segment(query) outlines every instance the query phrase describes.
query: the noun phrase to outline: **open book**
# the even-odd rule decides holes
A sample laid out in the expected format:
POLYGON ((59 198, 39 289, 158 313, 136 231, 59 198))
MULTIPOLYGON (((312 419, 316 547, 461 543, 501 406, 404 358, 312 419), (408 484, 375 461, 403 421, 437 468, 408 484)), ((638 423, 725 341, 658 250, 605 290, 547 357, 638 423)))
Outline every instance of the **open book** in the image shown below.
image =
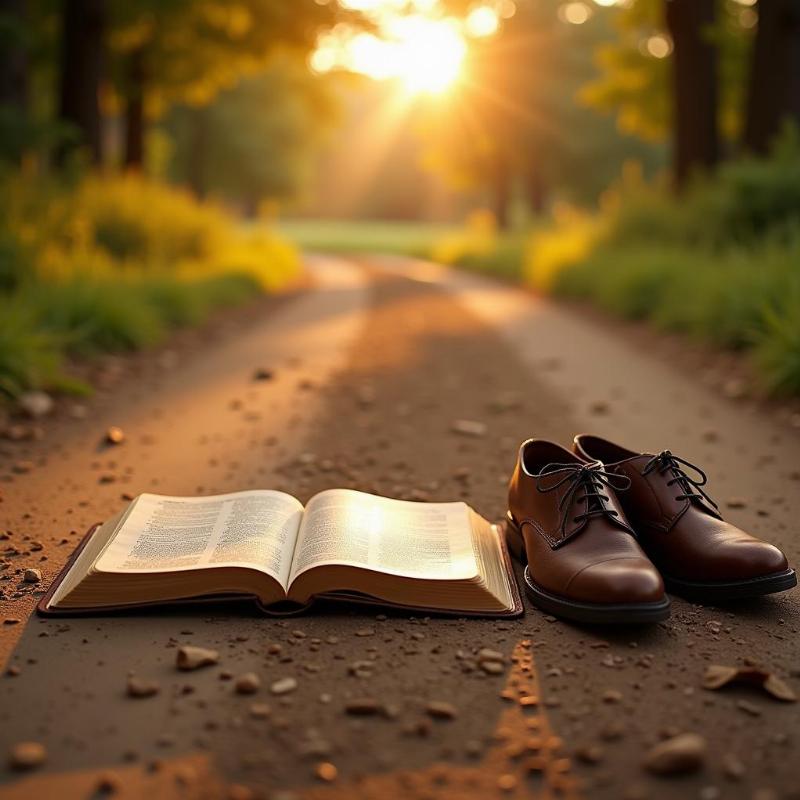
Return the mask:
POLYGON ((509 616, 523 611, 504 540, 496 528, 463 503, 422 503, 388 499, 350 490, 334 489, 316 494, 305 507, 292 496, 275 490, 253 490, 213 496, 188 498, 141 494, 121 514, 92 529, 38 607, 42 614, 69 614, 210 597, 253 596, 266 612, 283 613, 301 609, 316 598, 344 599, 461 614, 509 616))

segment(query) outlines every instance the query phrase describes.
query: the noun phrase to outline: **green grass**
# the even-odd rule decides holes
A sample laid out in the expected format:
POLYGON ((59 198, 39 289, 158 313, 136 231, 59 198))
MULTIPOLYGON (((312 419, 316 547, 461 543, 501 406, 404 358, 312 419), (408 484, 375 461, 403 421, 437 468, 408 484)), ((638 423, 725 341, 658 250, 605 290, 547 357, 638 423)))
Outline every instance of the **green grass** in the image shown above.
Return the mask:
POLYGON ((530 232, 499 233, 493 230, 480 230, 480 223, 463 226, 420 222, 378 221, 288 220, 280 223, 276 231, 308 252, 403 255, 453 264, 473 271, 486 273, 507 280, 518 281, 522 279, 525 260, 525 252, 530 232))
POLYGON ((0 176, 0 400, 15 397, 27 389, 80 390, 87 388, 72 382, 60 369, 66 355, 143 349, 162 340, 172 328, 201 323, 214 309, 240 303, 259 293, 280 289, 296 275, 299 264, 297 251, 263 224, 247 230, 221 207, 197 201, 184 191, 135 175, 87 175, 72 184, 53 178, 31 178, 21 173, 5 173, 0 176))
POLYGON ((510 233, 498 237, 490 249, 484 252, 466 252, 457 256, 453 261, 454 265, 473 271, 487 274, 500 279, 516 282, 521 282, 524 278, 525 255, 530 233, 510 233))
POLYGON ((666 330, 680 332, 725 348, 742 349, 760 346, 770 329, 767 319, 786 320, 797 312, 797 299, 800 295, 800 240, 791 245, 767 244, 751 250, 734 249, 718 252, 674 246, 657 250, 642 244, 601 246, 585 260, 557 274, 553 288, 556 294, 591 299, 606 311, 630 319, 649 319, 657 326, 666 330))
POLYGON ((163 276, 126 281, 103 281, 77 280, 62 284, 28 284, 13 297, 0 301, 0 317, 4 318, 0 331, 0 393, 13 397, 28 388, 41 387, 82 391, 85 387, 74 383, 61 372, 60 365, 65 354, 88 355, 99 352, 138 350, 158 343, 174 328, 201 323, 215 309, 244 302, 262 291, 258 282, 253 276, 230 274, 201 279, 185 280, 163 276))
POLYGON ((763 329, 756 342, 756 358, 768 378, 770 389, 789 394, 800 395, 800 293, 796 292, 794 298, 787 301, 785 311, 781 313, 770 310, 765 314, 763 329))
POLYGON ((422 258, 429 257, 438 242, 444 237, 458 231, 458 226, 430 223, 389 221, 313 220, 281 220, 276 227, 277 233, 290 240, 307 252, 343 253, 381 253, 403 255, 422 258))
POLYGON ((594 216, 576 214, 554 225, 531 244, 527 275, 534 284, 557 295, 587 298, 615 316, 648 320, 661 329, 679 332, 727 349, 752 352, 766 388, 775 393, 800 394, 800 141, 794 150, 788 144, 772 158, 759 161, 747 159, 725 165, 714 179, 694 185, 678 199, 663 187, 625 186, 612 203, 594 216))
POLYGON ((60 360, 61 354, 57 343, 52 336, 37 328, 30 311, 6 302, 0 302, 0 318, 3 322, 0 326, 0 400, 4 395, 14 397, 31 387, 53 385, 60 378, 60 360))

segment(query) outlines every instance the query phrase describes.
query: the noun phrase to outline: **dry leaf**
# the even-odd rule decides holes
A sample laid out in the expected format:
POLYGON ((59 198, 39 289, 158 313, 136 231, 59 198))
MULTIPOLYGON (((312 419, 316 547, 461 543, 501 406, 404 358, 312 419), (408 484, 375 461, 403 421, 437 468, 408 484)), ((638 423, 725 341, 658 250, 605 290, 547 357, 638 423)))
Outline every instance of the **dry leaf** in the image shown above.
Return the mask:
POLYGON ((784 680, 770 673, 762 687, 772 696, 780 700, 788 702, 797 702, 797 696, 793 690, 784 680))
POLYGON ((761 688, 772 697, 785 702, 797 702, 797 696, 791 687, 781 678, 766 670, 755 667, 734 667, 723 665, 708 665, 703 680, 703 687, 710 690, 719 689, 729 684, 739 684, 757 686, 761 688))
POLYGON ((703 687, 712 690, 719 689, 736 678, 738 672, 737 668, 720 665, 709 665, 706 670, 703 680, 703 687))

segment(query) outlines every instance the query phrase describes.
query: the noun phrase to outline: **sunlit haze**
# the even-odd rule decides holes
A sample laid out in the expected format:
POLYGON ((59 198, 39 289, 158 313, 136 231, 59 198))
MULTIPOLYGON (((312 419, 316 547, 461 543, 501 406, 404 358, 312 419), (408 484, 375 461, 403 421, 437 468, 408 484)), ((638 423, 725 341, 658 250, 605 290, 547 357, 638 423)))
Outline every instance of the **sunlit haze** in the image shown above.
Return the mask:
POLYGON ((356 31, 345 25, 338 26, 322 38, 311 58, 311 66, 317 73, 340 69, 362 74, 376 80, 398 80, 408 93, 439 93, 451 86, 459 77, 470 39, 490 36, 498 30, 502 17, 512 16, 516 6, 509 0, 476 5, 462 21, 443 15, 437 0, 417 0, 411 3, 394 0, 343 0, 343 5, 366 13, 376 25, 376 32, 356 31))

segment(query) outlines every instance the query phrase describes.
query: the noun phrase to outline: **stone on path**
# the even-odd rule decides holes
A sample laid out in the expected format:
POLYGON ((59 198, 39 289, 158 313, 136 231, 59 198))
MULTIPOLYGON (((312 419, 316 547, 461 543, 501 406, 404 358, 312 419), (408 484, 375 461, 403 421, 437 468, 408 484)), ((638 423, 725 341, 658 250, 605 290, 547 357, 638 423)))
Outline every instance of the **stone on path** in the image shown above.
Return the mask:
POLYGON ((21 394, 17 401, 19 408, 30 417, 36 419, 48 415, 53 409, 55 404, 53 398, 47 393, 40 391, 31 391, 21 394))
POLYGON ((235 691, 240 694, 253 694, 257 692, 261 685, 261 681, 258 675, 252 671, 241 675, 235 680, 235 691))
POLYGON ((33 769, 39 766, 45 762, 47 757, 46 749, 41 743, 33 741, 24 741, 13 745, 9 754, 9 764, 12 769, 21 771, 33 769))
POLYGON ((298 684, 296 679, 292 677, 285 677, 272 683, 270 690, 272 694, 279 695, 290 693, 296 689, 298 684))
POLYGON ((216 664, 219 659, 219 653, 214 650, 188 645, 184 645, 177 650, 176 665, 178 669, 186 671, 193 670, 206 666, 216 664))
POLYGON ((646 755, 643 762, 644 768, 655 775, 670 775, 690 773, 699 770, 704 764, 707 748, 707 742, 702 736, 692 733, 685 733, 673 737, 654 746, 646 755))

